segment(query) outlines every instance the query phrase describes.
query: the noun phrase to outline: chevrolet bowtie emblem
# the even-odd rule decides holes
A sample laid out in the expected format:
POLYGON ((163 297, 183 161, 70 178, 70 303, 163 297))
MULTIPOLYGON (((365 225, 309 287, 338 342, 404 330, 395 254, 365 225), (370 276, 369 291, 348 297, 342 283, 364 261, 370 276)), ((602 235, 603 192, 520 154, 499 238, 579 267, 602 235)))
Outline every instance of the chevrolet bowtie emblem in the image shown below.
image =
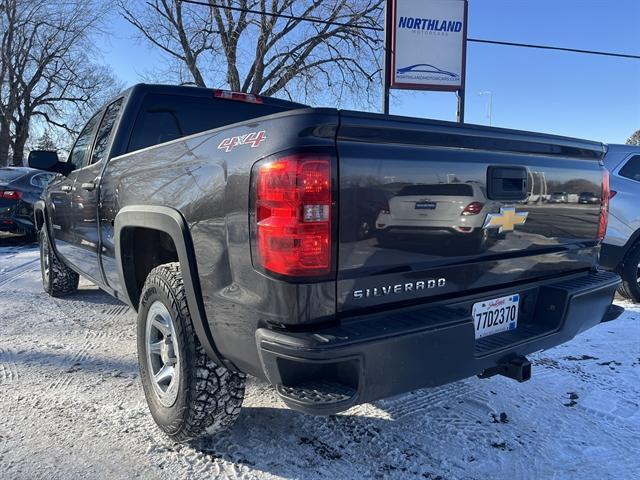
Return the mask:
POLYGON ((499 228, 499 233, 514 231, 515 226, 525 224, 528 214, 527 212, 516 212, 515 208, 501 208, 499 214, 488 214, 483 226, 484 229, 499 228))

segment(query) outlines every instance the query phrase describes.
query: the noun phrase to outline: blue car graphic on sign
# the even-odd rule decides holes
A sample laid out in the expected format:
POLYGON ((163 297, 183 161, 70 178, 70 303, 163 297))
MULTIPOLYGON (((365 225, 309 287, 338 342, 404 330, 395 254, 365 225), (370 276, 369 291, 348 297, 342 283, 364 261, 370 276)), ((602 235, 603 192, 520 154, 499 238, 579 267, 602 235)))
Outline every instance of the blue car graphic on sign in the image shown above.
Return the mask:
POLYGON ((406 67, 397 69, 397 74, 418 73, 427 73, 438 74, 451 77, 453 79, 459 78, 459 75, 451 72, 445 71, 434 66, 429 64, 417 64, 406 67))

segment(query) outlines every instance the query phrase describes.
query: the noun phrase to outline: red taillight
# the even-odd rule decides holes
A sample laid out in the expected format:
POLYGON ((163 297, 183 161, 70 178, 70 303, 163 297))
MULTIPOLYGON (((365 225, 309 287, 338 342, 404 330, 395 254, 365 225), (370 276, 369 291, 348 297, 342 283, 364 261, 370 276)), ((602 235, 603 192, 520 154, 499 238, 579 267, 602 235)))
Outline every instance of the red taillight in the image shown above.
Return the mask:
POLYGON ((332 218, 331 157, 299 154, 289 156, 260 165, 257 170, 256 183, 256 235, 257 261, 265 269, 278 274, 301 277, 325 275, 331 272, 332 242, 332 218))
POLYGON ((385 214, 390 214, 390 208, 389 201, 387 200, 385 200, 380 213, 385 214))
POLYGON ((14 200, 19 200, 22 196, 22 192, 13 190, 7 190, 5 191, 0 191, 0 197, 1 199, 14 200))
POLYGON ((252 94, 243 93, 224 90, 214 90, 214 97, 229 100, 233 100, 256 104, 262 104, 264 100, 260 96, 252 94))
POLYGON ((485 205, 479 202, 473 202, 471 203, 465 207, 461 214, 461 215, 466 216, 475 215, 479 214, 484 206, 485 205))
POLYGON ((601 242, 605 237, 608 223, 609 205, 609 201, 611 197, 609 172, 603 169, 602 182, 601 207, 600 212, 599 223, 597 235, 597 240, 601 242))
POLYGON ((617 194, 619 192, 611 190, 610 192, 609 199, 610 199, 614 198, 617 194))

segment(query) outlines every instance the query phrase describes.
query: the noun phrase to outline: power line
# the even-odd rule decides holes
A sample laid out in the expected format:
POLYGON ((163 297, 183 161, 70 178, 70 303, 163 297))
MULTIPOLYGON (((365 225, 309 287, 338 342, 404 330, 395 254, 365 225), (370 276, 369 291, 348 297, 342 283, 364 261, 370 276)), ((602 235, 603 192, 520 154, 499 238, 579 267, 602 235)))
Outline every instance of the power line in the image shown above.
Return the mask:
MULTIPOLYGON (((224 9, 232 11, 254 14, 320 24, 340 26, 372 31, 383 32, 385 28, 379 27, 324 20, 316 18, 310 18, 293 15, 268 12, 224 5, 212 4, 202 0, 179 0, 180 2, 224 9)), ((525 48, 567 52, 574 53, 640 60, 640 55, 624 54, 620 53, 599 51, 542 45, 530 44, 482 39, 468 38, 467 42, 525 48)))
POLYGON ((376 31, 383 31, 384 29, 380 27, 353 24, 342 22, 329 21, 316 18, 302 17, 294 15, 282 14, 236 7, 207 3, 209 2, 194 0, 179 0, 180 2, 219 8, 238 12, 249 13, 292 20, 302 21, 326 25, 344 26, 358 29, 376 31))
POLYGON ((499 41, 468 38, 467 41, 477 43, 489 44, 527 48, 559 51, 595 55, 634 59, 640 59, 640 55, 636 55, 608 52, 577 49, 561 47, 527 44, 499 41))

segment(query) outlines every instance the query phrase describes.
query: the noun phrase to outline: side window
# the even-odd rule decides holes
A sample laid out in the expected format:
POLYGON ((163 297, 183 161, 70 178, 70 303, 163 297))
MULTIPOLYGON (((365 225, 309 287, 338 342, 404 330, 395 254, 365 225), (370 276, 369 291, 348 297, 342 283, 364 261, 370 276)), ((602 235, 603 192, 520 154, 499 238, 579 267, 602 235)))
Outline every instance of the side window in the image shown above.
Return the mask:
POLYGON ((139 150, 148 146, 155 145, 173 140, 184 136, 179 120, 174 110, 157 110, 145 110, 136 123, 134 132, 129 145, 129 151, 139 150))
POLYGON ((108 105, 96 136, 96 141, 91 160, 91 164, 99 162, 103 159, 107 147, 111 138, 111 135, 121 107, 123 99, 121 98, 108 105))
POLYGON ((72 165, 71 171, 80 168, 84 165, 85 159, 90 149, 94 131, 100 117, 100 114, 95 114, 88 122, 79 135, 68 158, 67 162, 72 165))
POLYGON ((629 159, 619 172, 620 176, 622 176, 636 181, 640 181, 640 155, 637 155, 629 159))

